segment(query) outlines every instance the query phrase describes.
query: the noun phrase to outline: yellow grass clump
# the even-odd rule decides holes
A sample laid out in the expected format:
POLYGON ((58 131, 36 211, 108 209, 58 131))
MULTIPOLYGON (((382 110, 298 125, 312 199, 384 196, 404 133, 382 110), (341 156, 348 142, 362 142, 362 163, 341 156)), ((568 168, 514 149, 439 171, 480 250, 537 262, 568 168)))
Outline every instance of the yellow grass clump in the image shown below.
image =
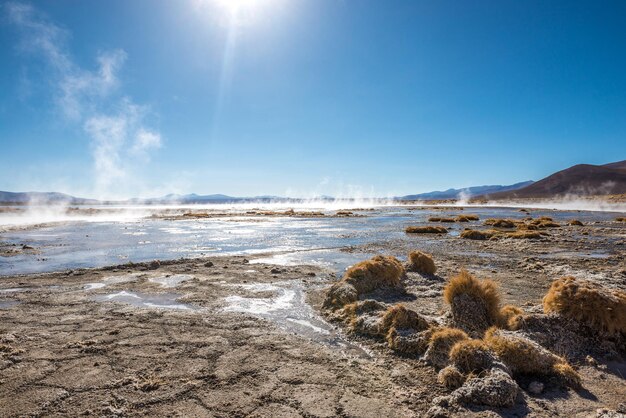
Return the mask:
POLYGON ((432 275, 436 273, 437 268, 431 255, 417 250, 409 253, 408 257, 410 266, 410 270, 423 274, 432 275))
POLYGON ((378 255, 369 260, 362 261, 356 264, 347 270, 342 280, 334 284, 328 292, 324 304, 324 308, 338 308, 358 300, 359 295, 371 292, 382 287, 401 287, 401 278, 406 274, 401 262, 394 257, 378 255))
POLYGON ((406 234, 407 233, 425 233, 444 234, 448 232, 447 228, 439 226, 410 226, 405 229, 406 234))
POLYGON ((426 320, 413 310, 406 308, 406 306, 402 304, 396 304, 396 305, 389 307, 383 315, 380 326, 381 332, 386 333, 391 329, 411 329, 416 331, 420 331, 428 328, 429 326, 426 320))
POLYGON ((443 385, 450 390, 454 390, 462 386, 466 379, 465 375, 458 370, 454 365, 449 365, 439 371, 437 378, 438 382, 443 385))
POLYGON ((436 367, 442 368, 445 367, 449 360, 449 355, 451 350, 454 345, 461 341, 470 339, 469 337, 463 330, 456 328, 449 328, 445 327, 434 331, 430 338, 427 351, 424 356, 424 359, 436 367))
POLYGON ((455 344, 450 351, 449 357, 451 362, 462 372, 466 374, 471 373, 477 374, 492 367, 495 360, 495 354, 484 341, 475 339, 463 340, 455 344))
POLYGON ((538 239, 542 238, 542 234, 541 233, 537 231, 526 230, 518 230, 518 231, 506 233, 506 237, 508 237, 516 239, 538 239))
POLYGON ((512 332, 498 330, 498 329, 492 326, 485 334, 484 340, 488 347, 495 352, 500 359, 508 366, 514 375, 526 374, 533 375, 554 375, 560 378, 564 384, 573 387, 580 387, 580 377, 564 359, 552 353, 538 344, 526 338, 516 335, 512 332))
POLYGON ((444 288, 443 298, 449 305, 454 305, 455 299, 461 295, 467 295, 474 299, 481 301, 485 309, 491 323, 496 323, 499 316, 500 297, 497 284, 493 281, 489 279, 480 280, 471 275, 468 271, 463 269, 459 274, 451 279, 444 288))
POLYGON ((497 219, 491 218, 484 221, 484 224, 499 228, 514 228, 517 224, 518 222, 513 220, 507 219, 497 219))
POLYGON ((498 327, 506 329, 512 329, 518 321, 515 319, 524 314, 523 310, 513 305, 505 305, 500 309, 498 317, 498 327))
POLYGON ((543 301, 544 312, 549 313, 553 312, 585 324, 598 331, 603 331, 612 334, 621 334, 626 335, 626 292, 608 289, 598 284, 585 280, 578 280, 573 277, 563 277, 553 282, 543 301))
POLYGON ((400 285, 400 281, 405 272, 404 268, 399 260, 392 256, 386 256, 378 255, 369 260, 362 261, 349 268, 346 272, 343 280, 354 285, 359 293, 368 293, 380 287, 388 286, 393 287, 400 285))
POLYGON ((457 216, 456 221, 459 222, 463 222, 478 221, 479 219, 480 218, 476 215, 466 214, 465 215, 461 215, 457 216))
POLYGON ((530 224, 536 226, 541 229, 548 228, 557 228, 561 226, 558 223, 554 222, 552 218, 548 217, 540 217, 540 218, 530 221, 530 224))
POLYGON ((460 233, 460 237, 465 239, 480 240, 486 240, 496 236, 499 234, 499 231, 491 230, 481 230, 483 231, 477 230, 467 229, 460 233))

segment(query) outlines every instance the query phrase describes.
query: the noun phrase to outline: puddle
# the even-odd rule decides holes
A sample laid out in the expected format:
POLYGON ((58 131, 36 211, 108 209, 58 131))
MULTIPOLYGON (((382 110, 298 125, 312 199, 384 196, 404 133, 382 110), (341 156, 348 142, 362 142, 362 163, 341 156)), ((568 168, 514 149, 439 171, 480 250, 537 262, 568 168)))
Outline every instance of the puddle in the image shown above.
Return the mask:
POLYGON ((610 253, 599 251, 585 252, 565 251, 560 252, 551 252, 553 253, 539 255, 538 258, 547 259, 573 258, 586 258, 601 259, 605 259, 610 257, 610 253))
POLYGON ((129 274, 120 276, 108 276, 103 279, 103 282, 98 282, 88 283, 83 286, 83 290, 90 291, 104 288, 110 285, 129 282, 134 281, 145 273, 133 273, 129 274))
POLYGON ((284 266, 313 265, 332 270, 341 276, 346 269, 356 263, 365 259, 371 258, 374 254, 366 253, 351 253, 338 251, 335 249, 325 249, 323 250, 316 250, 289 252, 251 260, 249 264, 270 264, 284 266))
POLYGON ((10 301, 0 301, 0 309, 8 309, 21 303, 18 301, 14 301, 8 300, 10 301))
POLYGON ((163 309, 186 310, 195 310, 196 308, 186 304, 178 303, 176 300, 182 296, 179 294, 168 293, 164 294, 147 294, 140 292, 136 292, 120 291, 120 292, 103 295, 99 295, 94 298, 96 301, 105 302, 117 302, 127 304, 138 307, 163 309))
POLYGON ((371 358, 370 354, 362 348, 346 340, 330 325, 317 315, 306 302, 305 298, 304 283, 297 281, 284 282, 229 285, 243 290, 251 296, 245 296, 235 295, 224 298, 225 305, 222 311, 246 313, 269 320, 285 331, 292 332, 328 346, 334 347, 360 357, 371 358))
POLYGON ((84 285, 83 289, 89 291, 89 290, 93 290, 100 289, 106 287, 106 283, 88 283, 84 285))
POLYGON ((162 276, 156 277, 152 277, 148 279, 149 282, 156 283, 160 285, 165 288, 173 288, 179 285, 181 283, 193 279, 193 276, 189 275, 179 274, 174 275, 162 276))
POLYGON ((22 288, 14 288, 0 289, 0 293, 15 293, 28 291, 32 289, 33 288, 28 287, 24 287, 22 288))

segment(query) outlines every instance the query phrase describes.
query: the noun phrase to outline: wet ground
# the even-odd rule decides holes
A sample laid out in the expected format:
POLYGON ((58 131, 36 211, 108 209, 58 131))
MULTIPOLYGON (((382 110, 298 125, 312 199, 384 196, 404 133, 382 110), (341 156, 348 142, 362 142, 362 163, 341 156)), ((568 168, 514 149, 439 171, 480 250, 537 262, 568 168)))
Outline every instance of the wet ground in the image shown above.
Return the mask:
MULTIPOLYGON (((406 284, 410 296, 404 303, 429 316, 445 310, 440 294, 446 279, 464 266, 480 276, 490 276, 500 284, 506 303, 537 305, 553 279, 569 274, 626 290, 626 224, 614 221, 614 213, 531 211, 530 216, 550 216, 563 225, 567 219, 580 219, 586 226, 553 228, 540 240, 471 241, 457 236, 464 227, 483 229, 482 221, 489 217, 523 218, 530 215, 517 209, 433 209, 385 208, 362 212, 362 217, 309 219, 288 217, 254 218, 243 216, 186 220, 143 219, 130 222, 65 223, 0 233, 0 240, 11 247, 28 245, 33 252, 0 256, 0 341, 0 416, 65 415, 296 416, 420 416, 428 410, 434 397, 448 393, 436 380, 435 370, 414 360, 395 356, 381 343, 355 339, 324 320, 319 311, 324 289, 341 275, 347 266, 378 253, 405 258, 410 250, 419 249, 432 253, 439 269, 435 278, 411 274, 406 284), (452 233, 436 236, 403 233, 406 226, 425 224, 433 214, 451 216, 464 213, 479 214, 480 222, 446 224, 452 233), (125 264, 158 259, 161 263, 125 264)), ((554 391, 539 399, 528 395, 514 408, 497 412, 502 415, 590 416, 600 407, 617 408, 626 396, 623 376, 580 365, 586 393, 554 391)), ((479 408, 473 413, 488 414, 479 408)))

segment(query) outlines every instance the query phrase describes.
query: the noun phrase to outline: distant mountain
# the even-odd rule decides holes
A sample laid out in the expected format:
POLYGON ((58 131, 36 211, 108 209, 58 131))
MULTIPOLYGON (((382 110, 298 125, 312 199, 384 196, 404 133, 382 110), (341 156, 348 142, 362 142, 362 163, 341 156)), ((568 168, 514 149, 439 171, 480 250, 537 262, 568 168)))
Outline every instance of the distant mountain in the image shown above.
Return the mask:
POLYGON ((494 193, 484 193, 483 197, 493 200, 498 200, 516 198, 550 198, 568 195, 591 196, 601 195, 620 194, 626 193, 626 160, 602 165, 579 164, 553 174, 539 181, 518 190, 494 193))
POLYGON ((443 191, 436 191, 399 197, 398 199, 405 200, 433 200, 456 199, 461 197, 465 197, 469 198, 481 195, 492 193, 508 191, 520 189, 532 184, 534 181, 526 181, 506 186, 498 185, 493 185, 475 186, 462 189, 450 189, 443 191))
POLYGON ((16 203, 21 204, 30 203, 34 204, 41 203, 56 203, 63 204, 61 203, 74 204, 91 204, 98 203, 98 201, 93 199, 84 199, 61 193, 53 192, 10 192, 0 191, 0 203, 16 203))

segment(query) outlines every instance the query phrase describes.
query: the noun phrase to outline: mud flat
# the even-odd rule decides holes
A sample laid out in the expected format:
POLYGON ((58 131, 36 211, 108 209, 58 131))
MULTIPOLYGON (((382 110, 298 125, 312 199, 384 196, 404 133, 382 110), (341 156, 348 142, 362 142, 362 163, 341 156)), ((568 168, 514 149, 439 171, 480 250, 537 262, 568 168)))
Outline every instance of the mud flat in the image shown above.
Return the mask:
MULTIPOLYGON (((253 256, 227 256, 121 265, 113 267, 2 277, 0 281, 0 416, 199 416, 410 417, 430 414, 442 416, 601 416, 602 410, 624 413, 626 394, 624 347, 593 346, 589 358, 575 356, 570 362, 580 376, 581 387, 573 388, 531 376, 522 379, 513 406, 493 406, 466 404, 447 409, 443 401, 452 391, 438 381, 438 370, 415 355, 399 355, 384 338, 369 338, 332 319, 322 308, 328 290, 342 275, 324 268, 287 262, 281 254, 257 254, 253 256)), ((568 275, 598 283, 615 291, 626 291, 626 223, 609 220, 583 219, 583 226, 569 226, 562 220, 538 239, 469 240, 452 233, 433 236, 404 234, 404 220, 395 237, 343 248, 339 253, 360 260, 377 253, 403 258, 416 248, 432 254, 437 268, 435 275, 409 271, 402 279, 402 292, 377 289, 361 297, 391 306, 400 303, 428 319, 449 317, 449 309, 442 297, 445 285, 462 267, 479 277, 491 277, 499 286, 503 304, 515 304, 528 313, 539 312, 541 300, 555 279, 568 275)), ((463 224, 463 228, 486 229, 483 219, 463 224)))
POLYGON ((380 354, 372 355, 340 335, 301 300, 293 290, 305 286, 314 293, 332 278, 328 273, 312 267, 280 267, 249 263, 241 256, 210 259, 139 265, 3 278, 0 298, 0 415, 7 417, 28 415, 47 416, 139 416, 409 416, 411 395, 393 376, 412 376, 412 380, 435 383, 425 370, 399 371, 403 363, 380 354), (278 321, 269 314, 282 311, 284 315, 278 321), (276 290, 281 287, 291 292, 276 290))

